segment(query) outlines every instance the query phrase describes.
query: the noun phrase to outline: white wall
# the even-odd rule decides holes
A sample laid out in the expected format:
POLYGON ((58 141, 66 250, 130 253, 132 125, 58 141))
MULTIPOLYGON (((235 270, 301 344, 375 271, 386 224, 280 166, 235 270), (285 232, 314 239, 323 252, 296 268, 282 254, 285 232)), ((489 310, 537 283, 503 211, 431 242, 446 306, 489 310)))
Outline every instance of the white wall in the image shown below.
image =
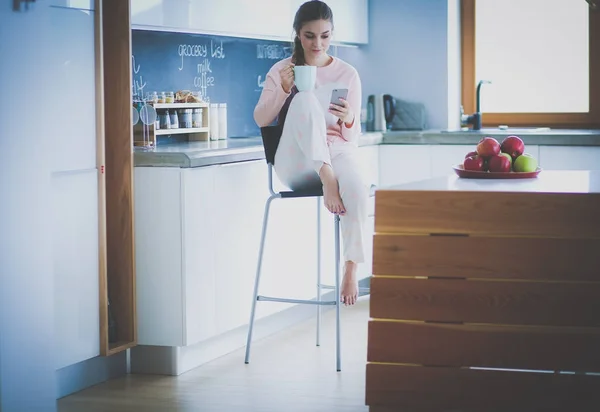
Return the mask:
POLYGON ((423 103, 427 109, 430 128, 444 128, 456 126, 451 120, 459 117, 460 95, 460 49, 459 28, 459 2, 455 0, 369 0, 369 45, 357 49, 338 47, 338 56, 354 65, 361 76, 363 87, 364 108, 368 95, 386 93, 405 100, 423 103))

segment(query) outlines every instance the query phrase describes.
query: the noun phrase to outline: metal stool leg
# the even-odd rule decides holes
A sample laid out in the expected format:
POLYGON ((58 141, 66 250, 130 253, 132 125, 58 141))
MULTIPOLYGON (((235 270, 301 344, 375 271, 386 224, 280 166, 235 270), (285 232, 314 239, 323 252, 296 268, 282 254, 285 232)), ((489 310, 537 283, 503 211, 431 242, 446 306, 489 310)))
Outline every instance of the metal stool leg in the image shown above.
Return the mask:
POLYGON ((270 204, 275 197, 271 196, 266 201, 263 221, 263 225, 260 244, 260 248, 256 274, 254 288, 254 292, 251 313, 246 345, 245 362, 247 364, 249 363, 251 340, 252 342, 253 325, 255 318, 256 305, 258 301, 258 293, 261 270, 266 235, 270 204))
MULTIPOLYGON (((322 296, 321 273, 321 198, 317 196, 317 300, 320 301, 322 296)), ((320 346, 321 319, 322 312, 321 305, 317 305, 317 318, 316 341, 316 346, 320 346)))
POLYGON ((339 373, 341 370, 341 347, 340 324, 340 253, 340 215, 335 215, 335 255, 335 294, 334 298, 336 302, 335 306, 336 314, 336 368, 339 373))

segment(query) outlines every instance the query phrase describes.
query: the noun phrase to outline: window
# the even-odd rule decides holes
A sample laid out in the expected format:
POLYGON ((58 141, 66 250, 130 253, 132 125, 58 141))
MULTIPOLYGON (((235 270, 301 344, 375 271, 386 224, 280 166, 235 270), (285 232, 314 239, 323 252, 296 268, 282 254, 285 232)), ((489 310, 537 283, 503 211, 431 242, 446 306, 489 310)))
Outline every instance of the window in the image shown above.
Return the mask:
POLYGON ((462 0, 461 13, 462 47, 462 97, 465 113, 474 113, 476 106, 476 85, 481 80, 490 80, 491 84, 483 84, 481 88, 481 106, 483 125, 488 126, 507 125, 511 126, 600 127, 600 11, 593 11, 585 0, 462 0))

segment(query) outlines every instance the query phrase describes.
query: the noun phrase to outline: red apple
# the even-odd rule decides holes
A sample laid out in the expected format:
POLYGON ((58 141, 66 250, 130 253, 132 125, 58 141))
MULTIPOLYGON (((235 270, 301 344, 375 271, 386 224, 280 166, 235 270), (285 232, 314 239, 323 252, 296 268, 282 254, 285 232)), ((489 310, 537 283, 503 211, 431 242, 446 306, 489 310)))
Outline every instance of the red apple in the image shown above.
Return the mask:
POLYGON ((513 159, 510 155, 510 154, 502 152, 498 154, 500 155, 498 156, 503 156, 507 158, 510 162, 512 166, 513 160, 513 159))
POLYGON ((501 152, 509 154, 513 160, 524 153, 525 149, 524 142, 518 136, 513 135, 506 137, 503 141, 501 145, 501 152))
POLYGON ((484 159, 480 156, 475 155, 477 156, 471 156, 466 158, 463 163, 463 167, 465 170, 478 171, 483 171, 484 163, 484 159))
POLYGON ((477 146, 477 154, 487 159, 491 158, 491 157, 500 153, 500 146, 499 142, 495 139, 491 137, 485 137, 481 139, 477 146))
POLYGON ((468 153, 467 153, 465 157, 465 159, 469 157, 476 156, 477 154, 477 152, 476 151, 472 151, 468 153))
POLYGON ((511 172, 511 162, 507 156, 502 155, 498 154, 499 155, 493 155, 489 160, 489 172, 511 172))

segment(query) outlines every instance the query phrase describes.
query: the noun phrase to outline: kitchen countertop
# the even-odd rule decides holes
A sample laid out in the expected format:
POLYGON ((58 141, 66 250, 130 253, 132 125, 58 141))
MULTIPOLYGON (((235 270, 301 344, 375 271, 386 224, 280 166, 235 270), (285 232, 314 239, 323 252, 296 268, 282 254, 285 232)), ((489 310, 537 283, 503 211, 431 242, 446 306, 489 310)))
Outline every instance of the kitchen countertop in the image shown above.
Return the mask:
POLYGON ((483 136, 490 136, 500 140, 510 135, 518 135, 524 140, 526 144, 537 145, 600 146, 600 129, 553 129, 537 131, 532 130, 528 131, 516 130, 485 129, 481 131, 463 131, 459 130, 447 132, 447 131, 431 129, 430 130, 410 132, 404 131, 393 131, 385 132, 383 138, 383 144, 477 144, 483 136))
MULTIPOLYGON (((265 158, 261 137, 250 137, 248 138, 230 138, 226 140, 185 142, 160 145, 154 150, 144 150, 136 148, 134 154, 134 163, 136 167, 173 167, 188 168, 256 160, 261 160, 265 158)), ((364 133, 359 139, 359 146, 377 145, 382 143, 382 132, 364 133)))
MULTIPOLYGON (((378 145, 382 144, 397 145, 407 144, 440 145, 476 144, 484 136, 493 136, 500 140, 508 135, 515 134, 521 136, 526 144, 539 145, 600 146, 600 130, 578 130, 556 129, 555 130, 518 132, 509 130, 458 131, 447 132, 440 130, 410 131, 364 132, 359 139, 359 146, 378 145)), ((139 167, 172 167, 187 168, 265 159, 261 137, 250 137, 248 138, 230 138, 226 140, 207 142, 183 142, 159 145, 155 150, 134 149, 134 166, 139 167)))
POLYGON ((381 190, 387 191, 391 190, 414 191, 475 191, 480 192, 484 191, 499 192, 576 193, 600 193, 600 170, 585 171, 565 170, 547 170, 540 173, 536 178, 518 179, 476 179, 460 178, 456 175, 451 175, 391 186, 381 190))

